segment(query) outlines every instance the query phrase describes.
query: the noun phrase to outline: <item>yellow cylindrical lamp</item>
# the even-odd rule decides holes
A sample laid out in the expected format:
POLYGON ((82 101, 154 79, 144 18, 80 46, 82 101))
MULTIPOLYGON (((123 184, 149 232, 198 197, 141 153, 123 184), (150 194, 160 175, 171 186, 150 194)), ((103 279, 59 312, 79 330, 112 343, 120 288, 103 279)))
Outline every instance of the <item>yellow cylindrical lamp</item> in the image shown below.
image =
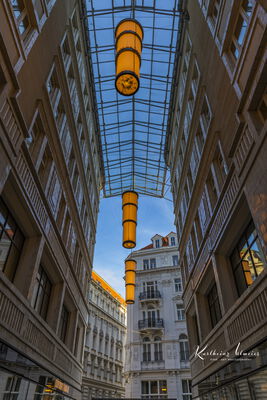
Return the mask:
POLYGON ((122 200, 123 220, 122 225, 123 223, 123 247, 130 249, 134 248, 136 245, 136 232, 137 218, 138 198, 138 194, 134 191, 127 191, 122 194, 122 200))
POLYGON ((143 33, 142 26, 134 19, 124 19, 117 25, 115 33, 116 43, 116 78, 115 85, 118 92, 125 96, 130 96, 136 93, 139 87, 139 83, 141 60, 143 33))
POLYGON ((126 304, 134 304, 135 300, 135 287, 136 261, 132 259, 127 259, 125 262, 125 278, 126 298, 126 304))

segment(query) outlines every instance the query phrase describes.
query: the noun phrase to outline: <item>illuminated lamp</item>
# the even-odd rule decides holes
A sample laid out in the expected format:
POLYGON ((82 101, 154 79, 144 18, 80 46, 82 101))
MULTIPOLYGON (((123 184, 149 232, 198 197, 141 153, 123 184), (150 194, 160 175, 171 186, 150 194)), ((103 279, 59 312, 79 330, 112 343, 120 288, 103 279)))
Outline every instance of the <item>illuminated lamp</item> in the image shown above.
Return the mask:
POLYGON ((125 262, 125 278, 126 298, 126 304, 134 304, 135 300, 135 277, 136 271, 135 273, 136 267, 136 261, 132 259, 127 259, 125 262))
POLYGON ((123 247, 130 249, 134 248, 136 245, 136 232, 137 218, 138 198, 138 194, 134 191, 127 191, 122 194, 122 200, 123 220, 122 225, 123 223, 123 247))
POLYGON ((115 31, 116 45, 116 78, 115 85, 118 92, 125 96, 130 96, 136 93, 139 88, 139 83, 141 60, 143 33, 142 26, 134 19, 123 19, 117 26, 115 31))

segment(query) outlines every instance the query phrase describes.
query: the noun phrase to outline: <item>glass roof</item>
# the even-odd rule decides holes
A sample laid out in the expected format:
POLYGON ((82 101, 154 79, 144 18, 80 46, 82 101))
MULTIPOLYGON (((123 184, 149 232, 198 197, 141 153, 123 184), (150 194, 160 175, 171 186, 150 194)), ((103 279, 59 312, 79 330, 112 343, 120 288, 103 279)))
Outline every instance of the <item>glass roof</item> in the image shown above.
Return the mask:
POLYGON ((179 0, 86 0, 86 12, 88 24, 90 45, 101 139, 105 176, 104 193, 105 197, 120 195, 124 190, 134 190, 139 193, 159 197, 164 195, 167 168, 164 158, 164 154, 172 81, 179 25, 179 0), (115 88, 115 39, 114 34, 117 24, 124 18, 135 18, 142 26, 144 31, 143 48, 141 57, 140 82, 140 87, 137 93, 131 97, 126 97, 118 93, 115 88))

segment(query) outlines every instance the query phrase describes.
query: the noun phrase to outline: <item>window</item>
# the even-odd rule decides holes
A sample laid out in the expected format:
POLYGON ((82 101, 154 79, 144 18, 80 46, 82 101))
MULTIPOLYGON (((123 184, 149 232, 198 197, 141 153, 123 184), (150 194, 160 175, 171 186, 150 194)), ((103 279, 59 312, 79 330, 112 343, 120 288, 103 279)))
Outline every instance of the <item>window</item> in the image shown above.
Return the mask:
POLYGON ((145 270, 149 269, 149 260, 148 259, 144 259, 143 262, 143 269, 145 270))
POLYGON ((36 116, 34 124, 31 131, 31 141, 29 145, 29 150, 31 154, 33 162, 35 163, 39 154, 40 149, 43 142, 44 137, 45 135, 43 126, 39 112, 37 116, 36 116))
POLYGON ((68 327, 69 313, 65 305, 63 303, 61 314, 59 328, 59 334, 58 334, 61 340, 64 342, 66 341, 67 327, 68 327))
POLYGON ((206 183, 207 185, 208 192, 212 210, 214 209, 218 199, 218 195, 216 185, 212 172, 210 171, 208 175, 206 183))
POLYGON ((216 283, 214 283, 212 287, 209 292, 208 291, 207 297, 209 308, 211 320, 212 327, 213 327, 218 323, 222 316, 221 313, 220 305, 218 295, 216 283))
POLYGON ((5 400, 16 400, 19 398, 21 387, 22 378, 15 376, 9 376, 6 381, 5 390, 4 390, 2 399, 5 400))
POLYGON ((211 112, 208 103, 207 96, 205 96, 203 102, 201 111, 200 115, 200 119, 205 133, 207 133, 208 128, 211 120, 211 112))
POLYGON ((262 124, 264 124, 267 119, 267 91, 265 91, 265 92, 262 96, 262 97, 259 102, 257 108, 257 112, 261 121, 262 124))
POLYGON ((162 361, 163 359, 162 347, 161 338, 159 337, 155 337, 154 340, 154 360, 157 361, 162 361))
POLYGON ((203 132, 201 126, 199 125, 197 130, 196 133, 196 137, 195 141, 196 141, 197 152, 198 152, 195 158, 196 164, 198 164, 198 162, 201 156, 205 141, 203 132))
POLYGON ((173 266, 178 266, 178 255, 174 255, 172 256, 173 266))
POLYGON ((213 24, 214 25, 215 25, 218 18, 220 6, 221 0, 213 0, 212 3, 209 14, 210 14, 211 20, 213 24))
POLYGON ((19 32, 23 39, 26 36, 29 30, 30 26, 29 20, 26 7, 25 6, 24 0, 11 0, 11 3, 13 10, 14 15, 16 19, 19 32))
POLYGON ((191 391, 192 393, 191 386, 191 382, 190 380, 186 380, 182 379, 182 400, 192 400, 192 396, 191 391))
POLYGON ((146 295, 146 298, 149 299, 155 298, 156 293, 157 289, 157 281, 151 281, 147 282, 143 282, 143 288, 146 295))
POLYGON ((175 278, 174 280, 175 288, 175 292, 182 292, 182 285, 181 278, 175 278))
POLYGON ((154 258, 152 259, 150 259, 150 269, 152 269, 156 268, 156 259, 154 258))
POLYGON ((143 340, 143 361, 146 362, 151 361, 151 348, 150 339, 147 337, 146 336, 143 340))
POLYGON ((44 320, 46 319, 49 303, 51 293, 52 285, 51 281, 49 279, 47 274, 42 266, 40 264, 39 269, 37 275, 33 293, 32 301, 32 305, 34 308, 40 315, 44 320))
POLYGON ((231 55, 233 56, 234 60, 237 60, 240 54, 249 22, 253 6, 253 2, 249 0, 242 0, 240 9, 236 22, 232 39, 232 42, 230 48, 231 55))
POLYGON ((180 353, 180 361, 188 361, 189 359, 189 349, 187 337, 185 334, 181 334, 179 337, 180 353))
POLYGON ((176 304, 177 314, 177 318, 179 321, 184 320, 185 320, 185 316, 184 307, 182 304, 176 304))
POLYGON ((215 174, 217 183, 218 183, 219 190, 221 190, 225 180, 227 173, 227 166, 225 162, 223 157, 222 152, 219 146, 217 146, 212 163, 212 168, 215 174))
POLYGON ((160 247, 160 241, 161 240, 157 239, 155 241, 155 247, 158 248, 160 247))
POLYGON ((167 398, 167 381, 165 380, 162 380, 158 381, 141 381, 141 398, 143 399, 158 398, 167 398))
POLYGON ((245 291, 247 287, 251 285, 263 271, 266 266, 266 259, 262 249, 260 241, 256 229, 252 220, 243 233, 240 239, 236 245, 230 257, 230 260, 232 267, 239 296, 245 291))
POLYGON ((171 246, 175 246, 176 243, 175 238, 176 237, 171 237, 171 246))
POLYGON ((38 169, 38 175, 43 188, 43 190, 45 190, 47 185, 51 169, 53 160, 52 159, 52 155, 49 147, 47 143, 38 169))
POLYGON ((0 268, 9 279, 13 281, 15 274, 20 255, 23 245, 24 241, 24 237, 22 233, 10 212, 5 204, 0 197, 0 268))

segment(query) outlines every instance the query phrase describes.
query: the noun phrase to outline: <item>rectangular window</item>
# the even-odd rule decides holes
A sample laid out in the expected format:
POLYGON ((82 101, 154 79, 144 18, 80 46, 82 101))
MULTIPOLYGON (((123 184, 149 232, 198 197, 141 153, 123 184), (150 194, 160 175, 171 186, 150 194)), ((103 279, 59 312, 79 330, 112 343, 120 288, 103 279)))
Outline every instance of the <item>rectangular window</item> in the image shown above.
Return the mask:
POLYGON ((212 287, 209 292, 208 291, 207 297, 209 308, 211 320, 212 327, 214 327, 219 321, 222 318, 220 306, 217 289, 216 283, 214 283, 212 287))
POLYGON ((178 255, 174 255, 172 256, 173 266, 178 266, 178 255))
POLYGON ((156 259, 154 258, 152 259, 150 259, 150 269, 152 269, 156 268, 156 259))
POLYGON ((180 304, 176 304, 177 314, 177 319, 180 320, 178 321, 185 320, 185 317, 184 306, 180 304))
POLYGON ((266 260, 256 229, 252 220, 243 233, 241 237, 235 247, 230 257, 230 260, 234 274, 235 278, 237 289, 240 296, 257 278, 264 270, 266 267, 266 260))
POLYGON ((159 239, 156 239, 155 242, 155 247, 158 248, 160 247, 160 243, 159 239))
POLYGON ((192 400, 192 396, 191 381, 189 380, 184 380, 183 378, 182 383, 182 400, 192 400))
POLYGON ((171 246, 175 246, 176 244, 175 237, 171 237, 171 246))
POLYGON ((239 57, 246 33, 253 7, 253 2, 249 0, 242 0, 239 13, 236 22, 232 39, 232 42, 230 48, 231 55, 232 55, 234 60, 237 60, 239 57))
POLYGON ((24 0, 12 0, 11 3, 13 10, 14 15, 16 19, 17 25, 20 34, 24 39, 27 34, 30 28, 29 18, 28 15, 27 10, 25 6, 24 0))
POLYGON ((58 334, 60 339, 64 342, 65 342, 66 338, 67 331, 69 318, 69 312, 64 304, 63 303, 61 314, 59 328, 59 332, 58 334))
POLYGON ((149 260, 148 259, 144 259, 143 262, 143 269, 145 270, 149 269, 149 260))
POLYGON ((0 199, 0 268, 9 279, 13 281, 19 259, 22 249, 24 241, 24 236, 18 226, 1 197, 0 199))
POLYGON ((48 276, 43 267, 40 264, 39 269, 37 275, 33 293, 32 301, 32 305, 34 308, 40 315, 45 321, 46 318, 49 305, 50 295, 51 297, 52 284, 48 277, 48 276))
MULTIPOLYGON (((15 400, 19 398, 20 397, 22 378, 14 376, 9 376, 6 381, 5 388, 5 390, 3 387, 2 390, 4 389, 2 399, 5 400, 15 400)), ((5 379, 3 376, 3 381, 5 381, 5 379)))
POLYGON ((141 381, 141 397, 142 399, 161 398, 167 398, 167 381, 165 380, 162 380, 158 381, 141 381))
POLYGON ((175 288, 175 292, 182 292, 183 288, 182 287, 182 283, 181 278, 175 278, 174 280, 175 288))
POLYGON ((185 362, 189 361, 189 348, 188 341, 186 335, 182 335, 184 334, 180 335, 180 343, 179 341, 180 349, 180 361, 185 362), (181 338, 181 336, 185 336, 185 338, 181 338))

